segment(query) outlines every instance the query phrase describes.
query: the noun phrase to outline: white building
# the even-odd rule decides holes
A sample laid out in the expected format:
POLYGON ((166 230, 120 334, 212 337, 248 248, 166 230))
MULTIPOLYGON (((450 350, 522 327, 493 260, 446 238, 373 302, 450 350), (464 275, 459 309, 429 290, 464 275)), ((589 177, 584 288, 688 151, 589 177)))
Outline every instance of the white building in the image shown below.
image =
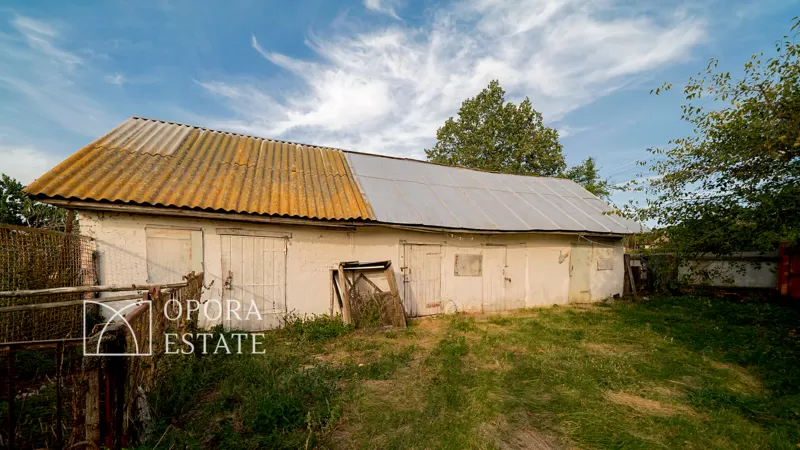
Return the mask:
MULTIPOLYGON (((78 211, 81 233, 97 238, 99 274, 101 284, 174 281, 190 271, 206 273, 206 283, 215 282, 204 298, 227 299, 253 298, 272 327, 286 311, 321 314, 330 312, 330 268, 343 261, 391 260, 407 313, 412 317, 455 311, 486 311, 600 300, 623 292, 623 248, 621 238, 641 229, 638 224, 609 213, 611 207, 570 180, 490 173, 417 161, 271 140, 148 119, 133 117, 61 163, 28 186, 27 192, 41 201, 78 211)), ((258 329, 265 324, 227 323, 230 327, 258 329)))

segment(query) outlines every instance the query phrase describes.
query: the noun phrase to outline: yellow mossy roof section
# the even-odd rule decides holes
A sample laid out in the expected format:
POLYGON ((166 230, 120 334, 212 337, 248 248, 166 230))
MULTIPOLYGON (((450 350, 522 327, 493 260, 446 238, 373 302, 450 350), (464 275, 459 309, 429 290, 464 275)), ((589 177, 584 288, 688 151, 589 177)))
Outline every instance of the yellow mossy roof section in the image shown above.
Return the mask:
POLYGON ((362 194, 342 150, 298 144, 211 130, 199 127, 136 117, 127 120, 107 134, 71 156, 28 186, 25 190, 35 197, 120 202, 149 205, 332 220, 375 220, 372 207, 362 194))

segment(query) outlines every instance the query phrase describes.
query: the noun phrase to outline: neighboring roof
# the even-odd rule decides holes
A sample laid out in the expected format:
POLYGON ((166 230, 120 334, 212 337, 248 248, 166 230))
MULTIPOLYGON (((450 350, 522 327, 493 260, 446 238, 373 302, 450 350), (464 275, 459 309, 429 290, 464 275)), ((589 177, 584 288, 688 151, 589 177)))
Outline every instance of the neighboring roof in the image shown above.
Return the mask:
POLYGON ((420 161, 349 152, 348 157, 358 180, 379 221, 398 224, 432 226, 457 229, 504 231, 565 231, 628 234, 643 231, 639 224, 614 214, 606 214, 614 210, 610 206, 571 180, 495 173, 429 163, 420 161))
POLYGON ((25 190, 30 194, 39 197, 119 202, 246 213, 301 217, 318 219, 371 220, 375 218, 369 204, 360 192, 343 152, 338 150, 252 137, 162 121, 133 117, 76 153, 29 185, 25 190))
POLYGON ((610 206, 570 180, 493 173, 411 160, 277 141, 144 118, 133 117, 52 169, 26 188, 28 193, 39 198, 104 201, 257 214, 301 217, 315 219, 375 221, 390 224, 482 231, 541 231, 628 234, 644 230, 638 223, 610 214, 610 206))

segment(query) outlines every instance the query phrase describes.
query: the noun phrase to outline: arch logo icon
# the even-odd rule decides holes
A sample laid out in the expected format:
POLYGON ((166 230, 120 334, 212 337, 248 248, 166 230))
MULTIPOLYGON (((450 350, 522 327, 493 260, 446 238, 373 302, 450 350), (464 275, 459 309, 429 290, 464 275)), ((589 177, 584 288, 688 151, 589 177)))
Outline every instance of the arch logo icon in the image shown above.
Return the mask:
POLYGON ((84 300, 83 305, 84 324, 83 329, 83 346, 84 356, 152 356, 152 337, 153 323, 152 300, 141 300, 125 305, 116 306, 112 304, 89 300, 84 300), (111 327, 121 329, 124 334, 131 337, 128 341, 127 351, 123 353, 114 353, 104 352, 102 346, 103 338, 111 327), (105 318, 105 322, 95 326, 93 330, 87 329, 87 316, 92 313, 93 306, 97 306, 97 312, 105 318), (135 325, 128 321, 131 312, 139 307, 146 308, 142 315, 137 314, 138 319, 135 325), (136 326, 143 327, 137 334, 136 326))

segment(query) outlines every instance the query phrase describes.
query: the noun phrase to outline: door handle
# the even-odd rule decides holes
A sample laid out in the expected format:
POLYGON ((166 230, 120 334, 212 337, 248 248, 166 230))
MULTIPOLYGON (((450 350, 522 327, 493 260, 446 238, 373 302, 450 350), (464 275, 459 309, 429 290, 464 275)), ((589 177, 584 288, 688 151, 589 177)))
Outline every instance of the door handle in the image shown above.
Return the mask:
POLYGON ((232 271, 229 271, 228 275, 224 283, 224 289, 229 290, 233 290, 233 275, 232 271))

